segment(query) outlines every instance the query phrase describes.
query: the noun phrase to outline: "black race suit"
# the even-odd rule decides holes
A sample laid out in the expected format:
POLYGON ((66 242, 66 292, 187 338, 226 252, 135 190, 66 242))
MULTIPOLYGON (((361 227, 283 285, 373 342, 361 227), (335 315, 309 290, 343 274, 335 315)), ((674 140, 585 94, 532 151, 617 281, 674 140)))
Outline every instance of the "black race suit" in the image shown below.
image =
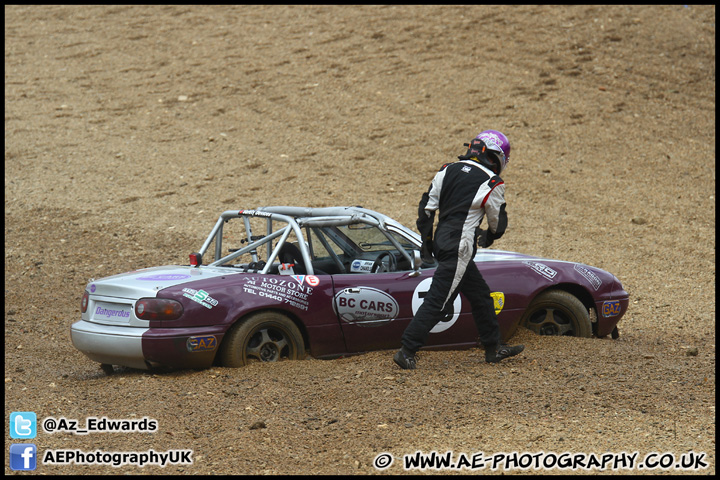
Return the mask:
POLYGON ((431 286, 413 319, 404 332, 400 342, 406 350, 415 353, 426 343, 430 330, 451 312, 454 300, 459 293, 463 293, 470 303, 481 343, 486 346, 500 343, 499 327, 490 290, 473 260, 477 249, 477 239, 481 222, 485 215, 488 221, 488 238, 496 239, 501 237, 507 226, 504 195, 505 186, 501 178, 474 160, 464 160, 446 165, 435 175, 428 192, 424 193, 419 206, 417 226, 424 241, 433 245, 432 250, 438 264, 431 286), (434 216, 439 209, 438 225, 433 238, 434 216))

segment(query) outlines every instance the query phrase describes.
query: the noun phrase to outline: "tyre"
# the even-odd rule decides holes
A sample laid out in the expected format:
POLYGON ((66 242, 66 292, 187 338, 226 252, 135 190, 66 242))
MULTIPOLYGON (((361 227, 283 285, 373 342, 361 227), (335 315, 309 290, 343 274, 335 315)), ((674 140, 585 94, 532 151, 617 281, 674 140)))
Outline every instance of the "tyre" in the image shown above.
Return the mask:
POLYGON ((302 335, 296 325, 287 317, 277 312, 260 312, 238 322, 231 328, 223 341, 220 356, 221 364, 227 367, 240 367, 254 361, 273 362, 283 359, 296 360, 305 358, 305 348, 302 335))
POLYGON ((559 290, 551 290, 542 293, 533 300, 521 320, 521 325, 540 335, 562 335, 580 337, 592 337, 592 326, 588 311, 582 302, 575 296, 567 292, 559 290))

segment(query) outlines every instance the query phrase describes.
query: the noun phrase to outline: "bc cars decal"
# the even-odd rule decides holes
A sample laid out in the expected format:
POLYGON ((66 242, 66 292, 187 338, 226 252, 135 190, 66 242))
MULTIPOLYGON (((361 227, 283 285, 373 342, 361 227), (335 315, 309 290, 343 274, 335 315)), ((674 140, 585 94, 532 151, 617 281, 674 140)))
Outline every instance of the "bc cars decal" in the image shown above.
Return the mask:
POLYGON ((192 352, 211 351, 217 349, 217 340, 215 336, 209 335, 211 336, 197 336, 189 337, 186 343, 187 351, 192 352))
POLYGON ((574 269, 582 275, 592 286, 596 292, 602 284, 602 282, 598 276, 585 266, 579 264, 575 264, 574 269))
MULTIPOLYGON (((462 306, 461 296, 459 294, 453 302, 452 312, 439 322, 431 329, 430 333, 440 333, 450 328, 458 319, 462 306)), ((417 285, 414 291, 412 299, 412 310, 414 316, 422 304, 432 282, 432 277, 423 280, 417 285)))
POLYGON ((613 301, 607 301, 603 302, 602 309, 602 316, 606 318, 617 316, 621 313, 621 304, 619 300, 613 301))
POLYGON ((396 300, 386 292, 370 287, 361 286, 361 287, 346 288, 337 293, 333 300, 333 308, 340 319, 348 323, 364 326, 377 326, 385 324, 395 319, 399 312, 399 306, 396 300))

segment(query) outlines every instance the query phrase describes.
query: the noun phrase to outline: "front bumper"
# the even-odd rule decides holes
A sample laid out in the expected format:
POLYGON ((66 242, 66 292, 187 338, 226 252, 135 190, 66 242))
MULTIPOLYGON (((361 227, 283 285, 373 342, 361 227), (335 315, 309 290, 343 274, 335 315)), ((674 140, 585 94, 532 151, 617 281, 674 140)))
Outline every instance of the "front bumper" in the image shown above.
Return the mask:
POLYGON ((614 338, 618 337, 617 325, 627 311, 629 304, 629 296, 624 290, 618 299, 596 302, 597 320, 597 325, 595 335, 601 338, 610 334, 614 338))

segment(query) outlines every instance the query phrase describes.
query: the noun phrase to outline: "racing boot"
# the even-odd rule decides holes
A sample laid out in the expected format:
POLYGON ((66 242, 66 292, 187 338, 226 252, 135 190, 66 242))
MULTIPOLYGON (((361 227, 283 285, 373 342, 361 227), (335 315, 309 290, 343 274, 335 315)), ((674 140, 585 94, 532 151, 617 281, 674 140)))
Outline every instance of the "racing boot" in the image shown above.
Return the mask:
POLYGON ((394 355, 393 359, 395 363, 403 369, 416 369, 416 358, 414 354, 408 351, 403 347, 394 355))
POLYGON ((517 355, 525 349, 524 345, 509 346, 504 344, 498 345, 489 345, 485 347, 485 359, 487 363, 497 363, 506 358, 517 355))

